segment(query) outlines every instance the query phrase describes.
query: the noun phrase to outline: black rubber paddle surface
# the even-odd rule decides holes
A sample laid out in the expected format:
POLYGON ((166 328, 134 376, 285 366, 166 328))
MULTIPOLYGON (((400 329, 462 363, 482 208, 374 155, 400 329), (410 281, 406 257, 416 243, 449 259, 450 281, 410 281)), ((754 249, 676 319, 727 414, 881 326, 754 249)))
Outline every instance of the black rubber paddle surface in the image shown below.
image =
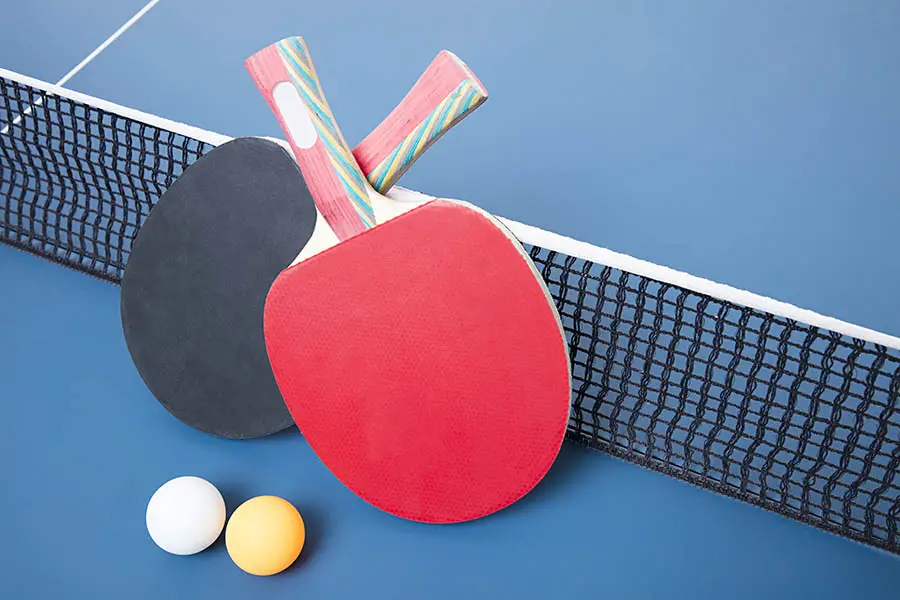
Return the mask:
POLYGON ((135 241, 121 286, 121 318, 127 346, 140 375, 154 396, 178 419, 196 429, 225 438, 253 438, 272 434, 294 424, 279 392, 267 356, 262 324, 266 293, 279 273, 293 261, 311 237, 317 217, 314 203, 293 157, 275 142, 253 138, 241 138, 228 142, 202 157, 183 174, 153 208, 135 241))

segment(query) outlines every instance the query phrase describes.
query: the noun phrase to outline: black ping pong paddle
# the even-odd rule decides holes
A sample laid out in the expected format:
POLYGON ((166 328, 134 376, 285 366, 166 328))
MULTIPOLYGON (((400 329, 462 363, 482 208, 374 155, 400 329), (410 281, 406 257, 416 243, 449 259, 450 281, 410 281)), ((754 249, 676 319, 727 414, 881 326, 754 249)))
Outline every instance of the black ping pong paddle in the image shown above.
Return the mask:
MULTIPOLYGON (((263 311, 268 288, 284 268, 302 257, 304 248, 326 246, 336 239, 327 222, 330 215, 320 215, 295 161, 286 146, 263 138, 240 138, 225 143, 198 160, 167 191, 152 210, 136 237, 121 285, 121 317, 126 343, 138 372, 154 396, 173 415, 190 427, 221 437, 237 439, 261 437, 294 425, 278 389, 267 356, 263 328, 263 311)), ((451 53, 441 52, 394 111, 354 151, 371 186, 385 192, 434 141, 485 101, 486 92, 466 65, 451 53)), ((375 220, 371 207, 359 206, 360 218, 375 220)))

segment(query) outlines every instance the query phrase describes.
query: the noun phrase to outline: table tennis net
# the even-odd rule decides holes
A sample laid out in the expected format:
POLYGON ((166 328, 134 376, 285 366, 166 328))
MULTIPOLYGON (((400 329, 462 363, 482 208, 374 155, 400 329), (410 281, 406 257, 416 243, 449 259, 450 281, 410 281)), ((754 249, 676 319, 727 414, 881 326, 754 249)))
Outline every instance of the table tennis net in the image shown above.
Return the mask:
MULTIPOLYGON (((874 547, 900 554, 897 517, 900 512, 900 412, 900 340, 626 257, 528 226, 508 221, 541 272, 557 304, 570 345, 573 383, 569 439, 640 465, 874 547)), ((115 284, 122 276, 134 237, 156 200, 187 166, 228 137, 186 126, 0 70, 0 240, 9 245, 115 284)))

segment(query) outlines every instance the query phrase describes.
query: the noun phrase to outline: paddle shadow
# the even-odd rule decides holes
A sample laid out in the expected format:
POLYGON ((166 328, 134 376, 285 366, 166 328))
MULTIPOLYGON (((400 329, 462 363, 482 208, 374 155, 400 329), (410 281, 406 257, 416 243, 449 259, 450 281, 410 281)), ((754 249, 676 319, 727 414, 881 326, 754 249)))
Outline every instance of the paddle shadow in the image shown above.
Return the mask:
POLYGON ((573 486, 577 484, 578 479, 587 468, 596 468, 596 461, 603 459, 605 455, 594 449, 567 440, 563 444, 554 463, 542 480, 524 497, 506 509, 502 513, 514 514, 516 510, 525 510, 531 508, 533 503, 546 501, 556 494, 564 494, 573 486))

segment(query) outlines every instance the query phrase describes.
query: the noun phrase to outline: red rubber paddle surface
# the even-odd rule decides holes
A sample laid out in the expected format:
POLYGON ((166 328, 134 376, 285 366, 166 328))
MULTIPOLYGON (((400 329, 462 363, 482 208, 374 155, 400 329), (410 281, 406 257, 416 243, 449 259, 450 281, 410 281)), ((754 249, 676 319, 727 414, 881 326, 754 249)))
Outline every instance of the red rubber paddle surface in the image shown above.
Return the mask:
POLYGON ((550 300, 521 251, 488 217, 455 202, 435 200, 348 240, 284 271, 271 288, 266 303, 264 323, 267 348, 277 383, 294 420, 319 458, 346 486, 369 503, 396 516, 429 523, 451 523, 479 518, 508 506, 529 492, 549 470, 563 441, 569 413, 570 376, 564 335, 550 300))

